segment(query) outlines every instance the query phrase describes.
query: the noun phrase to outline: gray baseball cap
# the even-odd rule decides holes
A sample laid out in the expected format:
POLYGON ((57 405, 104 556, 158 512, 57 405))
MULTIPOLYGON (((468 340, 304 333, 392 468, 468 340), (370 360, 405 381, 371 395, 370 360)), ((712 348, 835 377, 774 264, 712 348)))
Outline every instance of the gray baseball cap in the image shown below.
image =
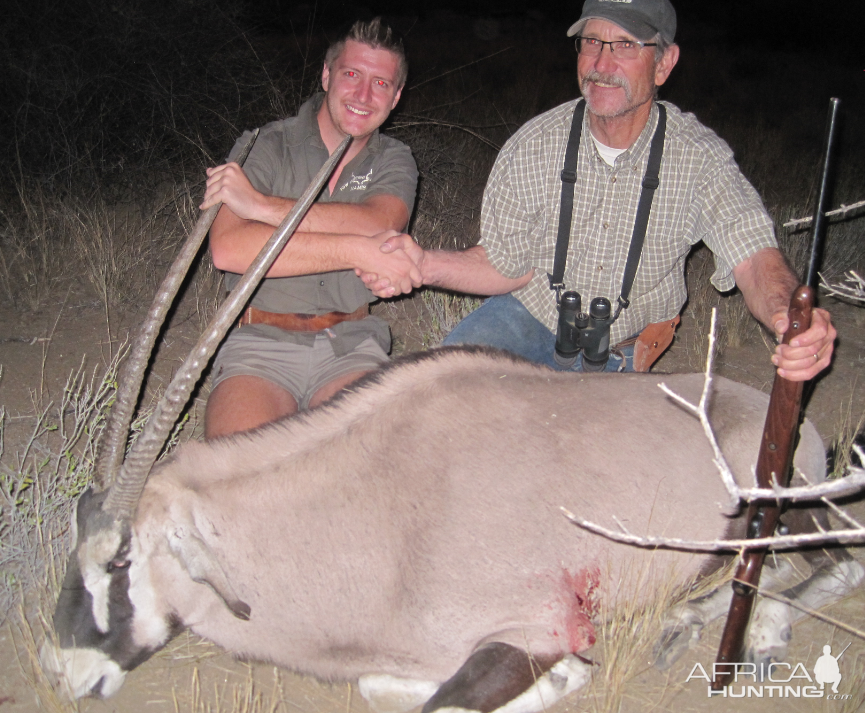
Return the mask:
POLYGON ((610 21, 632 34, 636 39, 646 41, 659 34, 671 44, 674 40, 677 22, 675 10, 669 0, 586 0, 579 20, 570 27, 567 36, 576 35, 578 26, 585 20, 595 18, 610 21))

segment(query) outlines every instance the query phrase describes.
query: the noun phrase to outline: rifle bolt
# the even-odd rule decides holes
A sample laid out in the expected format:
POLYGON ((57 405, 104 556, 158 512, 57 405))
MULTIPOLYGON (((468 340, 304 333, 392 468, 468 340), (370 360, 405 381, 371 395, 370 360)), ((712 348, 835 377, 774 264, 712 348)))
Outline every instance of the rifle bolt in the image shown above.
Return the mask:
POLYGON ((755 590, 750 586, 741 582, 737 581, 733 581, 732 586, 733 589, 736 594, 742 597, 749 597, 753 596, 755 590))

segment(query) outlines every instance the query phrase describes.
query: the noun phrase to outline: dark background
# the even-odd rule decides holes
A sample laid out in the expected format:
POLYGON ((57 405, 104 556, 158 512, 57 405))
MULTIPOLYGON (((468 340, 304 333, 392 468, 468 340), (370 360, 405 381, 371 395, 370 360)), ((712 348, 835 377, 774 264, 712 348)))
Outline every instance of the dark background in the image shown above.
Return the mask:
MULTIPOLYGON (((28 249, 20 236, 36 232, 34 200, 47 223, 54 208, 136 201, 142 213, 165 202, 156 186, 185 186, 190 195, 201 195, 205 167, 220 162, 240 132, 290 114, 318 87, 324 50, 353 20, 381 14, 404 36, 411 68, 402 100, 384 128, 411 146, 422 173, 413 230, 426 245, 463 246, 476 240, 478 206, 486 177, 499 147, 524 121, 577 95, 574 43, 564 34, 579 15, 581 4, 559 0, 374 1, 206 0, 7 0, 0 29, 0 152, 0 247, 5 251, 7 283, 16 276, 7 256, 28 249)), ((809 213, 830 96, 841 96, 845 107, 835 204, 865 199, 865 65, 857 3, 761 0, 722 2, 679 0, 677 6, 681 60, 659 95, 695 115, 730 144, 746 176, 756 185, 777 223, 809 213)), ((37 248, 26 255, 35 266, 46 262, 37 248)), ((53 234, 43 245, 63 240, 53 234)))

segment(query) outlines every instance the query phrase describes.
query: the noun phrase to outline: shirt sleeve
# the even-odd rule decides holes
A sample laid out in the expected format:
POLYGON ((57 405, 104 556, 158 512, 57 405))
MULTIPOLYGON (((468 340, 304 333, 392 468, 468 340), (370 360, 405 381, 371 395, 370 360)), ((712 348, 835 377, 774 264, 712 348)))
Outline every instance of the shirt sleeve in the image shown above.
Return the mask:
MULTIPOLYGON (((282 165, 285 160, 280 143, 275 133, 263 129, 256 140, 248 157, 243 166, 243 171, 255 189, 266 195, 272 195, 275 182, 279 171, 284 169, 282 165)), ((252 135, 252 131, 245 131, 237 141, 228 156, 228 161, 234 161, 243 147, 252 135)))
POLYGON ((525 204, 525 197, 515 188, 515 182, 521 178, 514 175, 518 162, 507 144, 497 158, 484 192, 481 217, 481 237, 478 244, 484 247, 488 260, 499 273, 508 278, 522 277, 532 269, 531 250, 531 236, 534 222, 525 204))
POLYGON ((382 153, 381 160, 375 168, 375 173, 365 194, 365 198, 374 195, 393 195, 401 199, 407 205, 409 217, 411 216, 415 201, 418 177, 417 166, 409 148, 400 142, 393 141, 382 153))
POLYGON ((726 144, 722 144, 724 151, 697 191, 701 204, 700 223, 696 230, 715 257, 715 271, 710 280, 719 291, 731 290, 735 285, 732 269, 761 249, 768 247, 777 247, 772 221, 755 189, 742 174, 726 144))

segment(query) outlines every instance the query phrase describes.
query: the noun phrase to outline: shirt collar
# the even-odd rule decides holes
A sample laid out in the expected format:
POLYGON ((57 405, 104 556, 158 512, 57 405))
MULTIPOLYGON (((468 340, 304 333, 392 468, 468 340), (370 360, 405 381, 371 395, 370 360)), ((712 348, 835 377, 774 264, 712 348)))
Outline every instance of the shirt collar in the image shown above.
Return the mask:
MULTIPOLYGON (((659 114, 657 102, 653 101, 648 120, 636 141, 616 159, 616 167, 623 167, 638 164, 648 152, 658 121, 659 114)), ((595 156, 596 162, 610 168, 598 153, 593 141, 589 141, 588 146, 595 156)), ((583 132, 591 137, 591 132, 588 121, 589 121, 588 112, 585 114, 583 132)))

